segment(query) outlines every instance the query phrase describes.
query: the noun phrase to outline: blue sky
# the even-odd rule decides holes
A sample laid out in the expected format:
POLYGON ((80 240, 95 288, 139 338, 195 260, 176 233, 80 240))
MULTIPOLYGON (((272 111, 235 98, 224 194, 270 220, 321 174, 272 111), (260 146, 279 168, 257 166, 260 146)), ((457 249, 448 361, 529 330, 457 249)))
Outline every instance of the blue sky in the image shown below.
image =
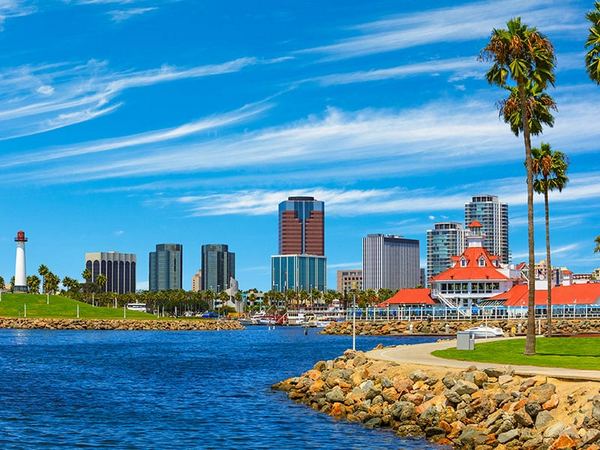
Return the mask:
MULTIPOLYGON (((14 235, 19 228, 28 232, 28 271, 44 263, 61 276, 80 277, 85 252, 115 250, 138 254, 140 288, 147 285, 148 254, 156 243, 176 242, 184 244, 184 283, 187 288, 199 264, 202 243, 228 243, 237 256, 237 275, 242 288, 268 288, 270 255, 277 252, 277 203, 291 194, 310 194, 326 202, 326 252, 329 264, 328 286, 335 287, 335 269, 360 267, 362 235, 374 232, 393 233, 420 239, 423 262, 425 258, 425 232, 437 220, 463 220, 464 203, 477 193, 496 194, 510 205, 510 245, 515 262, 526 258, 525 192, 522 144, 498 118, 496 103, 504 94, 483 80, 486 65, 476 59, 492 29, 518 15, 550 36, 558 55, 557 84, 551 92, 558 104, 555 127, 539 138, 570 154, 572 182, 564 192, 552 196, 554 262, 580 273, 600 266, 600 258, 592 253, 600 203, 600 88, 589 81, 584 72, 585 13, 593 1, 326 1, 67 0, 0 0, 0 195, 3 200, 0 227, 0 273, 8 280, 14 271, 14 235)), ((538 203, 537 249, 543 254, 542 204, 538 203)))

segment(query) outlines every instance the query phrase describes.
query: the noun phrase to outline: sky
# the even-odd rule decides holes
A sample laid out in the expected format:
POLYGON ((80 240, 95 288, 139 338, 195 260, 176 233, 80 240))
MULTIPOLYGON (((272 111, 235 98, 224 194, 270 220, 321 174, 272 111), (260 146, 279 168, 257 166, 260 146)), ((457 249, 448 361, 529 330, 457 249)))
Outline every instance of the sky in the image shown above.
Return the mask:
MULTIPOLYGON (((505 93, 484 81, 487 64, 477 58, 492 30, 516 15, 548 35, 557 50, 557 85, 549 91, 558 104, 555 126, 532 140, 535 146, 545 141, 569 154, 571 182, 563 192, 551 194, 553 262, 583 273, 600 266, 600 256, 593 254, 593 239, 600 231, 598 223, 600 200, 600 87, 589 81, 584 70, 585 12, 594 2, 562 0, 448 1, 264 0, 259 2, 200 0, 0 0, 0 273, 7 281, 14 273, 15 234, 20 229, 26 230, 28 273, 43 263, 60 276, 82 277, 85 251, 115 251, 137 253, 139 289, 148 286, 148 254, 157 243, 174 242, 184 245, 184 287, 190 289, 192 275, 199 269, 201 244, 226 242, 236 254, 236 274, 242 288, 270 288, 270 256, 277 253, 277 204, 290 195, 311 195, 325 202, 328 285, 335 288, 335 270, 361 267, 362 237, 368 233, 392 233, 420 240, 422 265, 426 262, 425 235, 436 221, 464 221, 464 204, 475 194, 495 194, 510 207, 510 248, 515 263, 526 259, 526 204, 523 144, 498 117, 497 105, 505 93)), ((543 204, 536 198, 536 251, 544 258, 543 204)))

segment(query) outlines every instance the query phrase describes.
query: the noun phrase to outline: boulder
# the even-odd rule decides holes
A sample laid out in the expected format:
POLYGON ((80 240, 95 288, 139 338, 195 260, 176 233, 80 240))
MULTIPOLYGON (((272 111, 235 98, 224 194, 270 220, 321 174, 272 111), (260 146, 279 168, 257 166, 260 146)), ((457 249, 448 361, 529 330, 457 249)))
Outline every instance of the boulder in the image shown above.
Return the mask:
POLYGON ((552 438, 552 439, 556 438, 561 435, 561 434, 565 429, 566 427, 564 423, 560 422, 555 422, 557 423, 552 424, 547 427, 543 433, 543 437, 546 438, 552 438))
POLYGON ((339 386, 336 386, 328 392, 325 395, 328 401, 333 402, 344 402, 345 398, 345 394, 339 386))
POLYGON ((493 368, 486 368, 482 370, 490 377, 494 378, 498 378, 503 375, 507 373, 505 369, 493 368))
POLYGON ((544 403, 543 402, 542 408, 547 411, 554 409, 559 405, 559 398, 557 394, 553 394, 549 400, 544 403))
POLYGON ((534 423, 530 415, 524 410, 520 410, 515 412, 513 416, 517 424, 523 427, 532 427, 534 423))
POLYGON ((487 434, 482 430, 478 428, 474 425, 466 425, 462 431, 459 437, 455 440, 460 448, 474 449, 477 445, 481 445, 485 443, 487 439, 487 434))
POLYGON ((414 382, 421 381, 426 382, 429 378, 429 377, 424 371, 420 370, 417 370, 410 373, 409 378, 414 382))
POLYGON ((397 401, 392 407, 390 412, 393 417, 398 420, 402 421, 406 421, 413 420, 416 414, 415 407, 414 403, 403 401, 397 401))
POLYGON ((525 404, 524 408, 527 413, 533 418, 535 419, 536 418, 538 414, 542 409, 541 405, 538 403, 529 401, 525 404))
POLYGON ((500 375, 498 378, 498 383, 501 385, 505 385, 509 383, 513 380, 513 377, 511 375, 503 374, 505 375, 500 375))
POLYGON ((533 387, 529 392, 529 401, 538 403, 542 405, 551 399, 552 395, 556 394, 556 386, 550 383, 546 383, 539 386, 533 387))
POLYGON ((577 448, 577 442, 569 436, 563 434, 556 439, 551 445, 549 450, 572 450, 577 448))
POLYGON ((542 410, 542 411, 538 413, 535 422, 535 428, 541 431, 544 431, 554 420, 553 416, 548 412, 542 410))
POLYGON ((479 389, 477 385, 474 383, 464 380, 458 380, 453 388, 453 389, 458 395, 469 394, 469 395, 475 392, 479 389))
POLYGON ((514 429, 501 433, 497 436, 497 440, 502 444, 504 444, 515 439, 519 437, 519 430, 517 429, 514 429))

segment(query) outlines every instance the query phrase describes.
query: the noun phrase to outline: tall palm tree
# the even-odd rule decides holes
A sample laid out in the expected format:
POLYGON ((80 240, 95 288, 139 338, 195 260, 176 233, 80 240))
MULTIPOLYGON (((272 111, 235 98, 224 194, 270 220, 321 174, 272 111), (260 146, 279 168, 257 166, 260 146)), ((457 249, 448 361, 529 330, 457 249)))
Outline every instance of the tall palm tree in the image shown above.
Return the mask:
POLYGON ((596 235, 595 241, 594 239, 595 245, 594 252, 596 253, 600 252, 600 235, 598 235, 597 237, 596 235))
POLYGON ((591 25, 589 29, 589 34, 585 46, 589 49, 585 57, 586 69, 591 79, 600 85, 600 1, 596 1, 594 9, 590 11, 586 14, 586 18, 590 21, 591 25))
POLYGON ((562 191, 568 182, 567 172, 568 168, 568 161, 566 156, 562 151, 552 149, 549 143, 542 143, 540 147, 532 149, 532 163, 535 176, 534 185, 534 190, 539 194, 544 194, 545 218, 546 246, 547 310, 547 335, 552 336, 552 301, 551 297, 552 279, 552 270, 550 244, 549 211, 549 192, 555 190, 562 191))
MULTIPOLYGON (((553 85, 555 79, 554 70, 556 60, 553 47, 550 41, 535 28, 523 24, 520 18, 513 18, 507 24, 507 29, 494 29, 488 43, 481 53, 481 60, 492 62, 492 66, 486 74, 487 82, 509 90, 509 101, 514 91, 518 100, 518 111, 520 111, 520 125, 509 121, 512 131, 516 134, 523 133, 527 179, 528 235, 529 265, 530 269, 529 282, 528 315, 526 344, 524 354, 529 355, 535 354, 535 279, 532 275, 535 264, 534 238, 533 189, 533 176, 531 150, 531 134, 541 130, 532 129, 531 99, 532 93, 542 94, 549 84, 553 85)), ((506 121, 506 101, 501 107, 501 111, 506 121)), ((540 121, 551 126, 547 116, 540 121)))

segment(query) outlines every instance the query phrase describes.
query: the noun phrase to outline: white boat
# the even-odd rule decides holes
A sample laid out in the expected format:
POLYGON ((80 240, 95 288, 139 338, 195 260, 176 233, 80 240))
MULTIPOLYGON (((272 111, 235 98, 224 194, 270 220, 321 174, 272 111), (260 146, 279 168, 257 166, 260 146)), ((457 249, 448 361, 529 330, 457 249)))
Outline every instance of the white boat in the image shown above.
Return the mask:
POLYGON ((502 329, 495 327, 491 327, 484 325, 479 325, 481 326, 474 327, 465 331, 472 332, 475 338, 486 338, 503 337, 504 333, 502 329))
POLYGON ((334 321, 328 320, 316 320, 315 322, 315 326, 318 328, 324 328, 326 327, 334 321))

